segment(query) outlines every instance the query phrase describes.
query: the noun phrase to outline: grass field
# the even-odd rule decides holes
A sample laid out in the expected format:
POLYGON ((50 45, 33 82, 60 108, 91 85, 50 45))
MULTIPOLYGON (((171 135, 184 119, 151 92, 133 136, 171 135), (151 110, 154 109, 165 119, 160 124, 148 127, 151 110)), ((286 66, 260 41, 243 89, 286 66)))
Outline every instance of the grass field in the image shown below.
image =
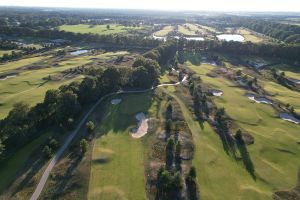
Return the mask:
POLYGON ((116 34, 121 33, 125 33, 129 31, 130 30, 139 30, 144 28, 143 26, 137 27, 127 27, 122 25, 114 24, 109 24, 111 28, 107 29, 107 25, 99 25, 93 26, 85 24, 80 24, 78 25, 65 25, 59 26, 59 30, 63 30, 68 32, 83 33, 91 33, 101 35, 116 34))
MULTIPOLYGON (((123 101, 118 105, 107 105, 105 117, 96 133, 98 137, 95 141, 92 157, 91 176, 89 186, 88 199, 99 199, 103 200, 118 199, 146 199, 144 180, 144 163, 145 147, 142 141, 145 138, 137 139, 133 139, 130 134, 130 129, 136 125, 135 115, 139 112, 143 112, 149 115, 155 111, 155 105, 150 94, 142 94, 136 95, 122 96, 123 101)), ((99 112, 103 112, 102 108, 99 112)))
POLYGON ((223 91, 224 95, 214 100, 218 107, 225 107, 227 114, 236 121, 238 125, 251 134, 255 140, 254 144, 247 147, 255 170, 256 180, 251 177, 243 167, 241 163, 235 161, 224 152, 220 140, 206 124, 204 127, 204 131, 200 133, 201 141, 200 149, 196 151, 195 162, 196 168, 200 167, 198 174, 198 180, 200 184, 200 189, 203 195, 203 199, 270 199, 273 192, 277 190, 288 189, 295 186, 297 182, 297 174, 300 163, 299 157, 300 151, 299 146, 296 142, 300 140, 299 130, 299 126, 282 120, 278 118, 276 113, 271 106, 267 105, 252 103, 248 98, 244 96, 245 90, 236 87, 229 81, 221 77, 213 78, 204 75, 214 67, 209 65, 199 66, 193 66, 189 64, 189 67, 201 75, 202 80, 213 87, 223 91))
POLYGON ((178 32, 184 35, 189 36, 194 36, 198 35, 197 30, 200 34, 201 32, 202 34, 203 30, 197 26, 193 24, 185 24, 183 25, 179 25, 178 30, 178 32))
POLYGON ((280 65, 276 65, 272 66, 272 67, 281 71, 285 72, 286 77, 297 79, 299 79, 300 81, 300 71, 299 67, 287 65, 288 64, 278 64, 280 65))
POLYGON ((247 29, 243 28, 239 28, 238 30, 238 34, 240 34, 245 38, 245 42, 249 41, 255 43, 259 43, 264 41, 264 38, 258 36, 254 34, 250 31, 247 29))
POLYGON ((172 31, 173 31, 173 27, 171 26, 165 26, 162 30, 155 32, 154 35, 158 37, 163 37, 167 36, 168 33, 172 31))
POLYGON ((31 64, 35 62, 39 62, 43 63, 37 66, 44 65, 48 67, 34 70, 21 71, 16 77, 5 80, 0 80, 0 107, 1 111, 0 115, 0 119, 5 117, 16 102, 22 101, 29 104, 31 106, 43 100, 45 92, 50 89, 55 89, 64 84, 67 84, 73 81, 79 81, 85 76, 81 75, 78 75, 67 78, 66 77, 60 80, 56 80, 50 81, 42 79, 49 76, 55 76, 68 69, 73 68, 92 62, 94 58, 105 59, 110 59, 117 56, 122 55, 129 54, 125 51, 121 51, 117 52, 109 52, 97 55, 91 55, 71 57, 66 59, 59 62, 57 66, 53 66, 53 58, 43 56, 23 59, 18 61, 10 62, 1 66, 0 67, 0 72, 8 72, 16 69, 23 66, 31 64))

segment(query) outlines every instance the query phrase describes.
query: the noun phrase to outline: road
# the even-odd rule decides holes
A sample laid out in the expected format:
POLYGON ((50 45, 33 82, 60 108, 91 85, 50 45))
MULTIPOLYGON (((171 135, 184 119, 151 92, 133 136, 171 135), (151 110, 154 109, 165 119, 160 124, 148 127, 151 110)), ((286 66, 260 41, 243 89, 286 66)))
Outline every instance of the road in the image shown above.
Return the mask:
POLYGON ((94 110, 102 101, 108 97, 115 95, 122 94, 142 93, 147 92, 153 90, 159 87, 168 86, 174 86, 179 85, 187 80, 187 74, 182 80, 182 81, 172 84, 161 84, 151 88, 143 90, 125 91, 121 91, 109 94, 104 96, 97 101, 90 109, 81 120, 74 131, 70 133, 70 134, 65 141, 58 151, 57 151, 55 155, 48 165, 41 178, 35 190, 30 199, 31 200, 37 200, 41 193, 52 170, 53 168, 57 163, 71 142, 77 134, 84 123, 85 123, 89 116, 94 110))

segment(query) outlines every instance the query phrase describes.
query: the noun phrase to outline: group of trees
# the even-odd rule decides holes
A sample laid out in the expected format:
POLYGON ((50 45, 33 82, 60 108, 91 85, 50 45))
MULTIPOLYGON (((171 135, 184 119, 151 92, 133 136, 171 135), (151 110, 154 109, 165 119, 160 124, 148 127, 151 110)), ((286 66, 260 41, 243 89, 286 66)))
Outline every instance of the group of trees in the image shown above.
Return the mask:
MULTIPOLYGON (((0 152, 4 151, 8 152, 21 146, 30 141, 40 133, 39 130, 50 127, 58 127, 63 131, 74 128, 74 122, 84 107, 94 102, 98 99, 109 93, 115 92, 121 89, 146 88, 150 88, 158 83, 158 79, 160 74, 160 66, 157 61, 163 55, 167 55, 170 50, 169 45, 163 45, 159 50, 157 60, 143 57, 137 58, 132 66, 119 68, 111 67, 104 70, 100 68, 94 69, 90 69, 86 78, 80 82, 73 82, 68 85, 64 85, 57 89, 48 90, 45 95, 43 102, 38 104, 31 108, 27 104, 21 103, 16 103, 5 119, 0 121, 0 152)), ((160 61, 164 61, 162 58, 160 61)))

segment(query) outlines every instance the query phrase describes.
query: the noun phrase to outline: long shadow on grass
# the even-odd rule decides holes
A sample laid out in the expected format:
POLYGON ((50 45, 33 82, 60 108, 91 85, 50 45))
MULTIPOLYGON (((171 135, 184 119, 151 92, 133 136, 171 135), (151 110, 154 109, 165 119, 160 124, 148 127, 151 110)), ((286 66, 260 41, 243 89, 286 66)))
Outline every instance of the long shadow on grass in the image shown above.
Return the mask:
MULTIPOLYGON (((75 170, 81 161, 82 160, 82 156, 74 154, 73 153, 71 160, 73 160, 73 161, 69 166, 64 175, 64 176, 57 178, 60 180, 58 184, 57 184, 55 189, 53 193, 53 199, 59 199, 59 198, 63 192, 64 192, 67 185, 70 180, 74 170, 75 170)), ((80 187, 79 184, 78 187, 80 187)))
POLYGON ((250 155, 247 149, 246 145, 244 141, 238 141, 237 143, 237 147, 239 151, 242 158, 243 163, 246 169, 253 179, 256 180, 255 171, 255 170, 254 166, 250 157, 250 155))
MULTIPOLYGON (((22 169, 22 172, 26 171, 26 175, 25 177, 18 185, 15 190, 12 194, 13 194, 13 196, 20 191, 29 184, 32 179, 41 169, 45 163, 45 160, 39 156, 38 159, 35 155, 34 158, 29 160, 26 164, 25 170, 23 171, 22 169)), ((31 155, 33 155, 37 152, 35 152, 31 155)))

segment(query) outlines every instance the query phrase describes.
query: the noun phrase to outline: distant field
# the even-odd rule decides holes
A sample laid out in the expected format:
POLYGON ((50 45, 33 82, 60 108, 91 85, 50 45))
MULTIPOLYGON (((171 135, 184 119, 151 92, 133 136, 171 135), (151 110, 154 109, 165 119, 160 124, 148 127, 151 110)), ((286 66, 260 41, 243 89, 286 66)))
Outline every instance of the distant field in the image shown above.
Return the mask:
POLYGON ((200 183, 201 193, 204 199, 270 199, 273 192, 277 190, 283 190, 291 188, 295 186, 297 182, 297 174, 300 163, 299 157, 300 151, 296 142, 300 140, 299 130, 299 126, 279 119, 276 112, 270 105, 258 104, 253 103, 244 95, 246 91, 233 85, 230 81, 221 77, 213 78, 205 75, 215 67, 208 65, 195 66, 188 63, 190 68, 200 74, 204 83, 208 84, 213 88, 222 90, 224 95, 220 97, 214 97, 214 101, 218 107, 224 107, 228 115, 236 121, 238 125, 253 135, 255 140, 254 144, 247 146, 255 171, 256 181, 251 177, 241 163, 236 161, 225 153, 219 138, 208 125, 205 125, 203 131, 200 135, 199 143, 199 148, 196 153, 196 158, 193 162, 198 164, 198 179, 200 183))
POLYGON ((171 26, 165 26, 163 29, 154 33, 155 36, 162 37, 167 36, 168 33, 172 31, 173 31, 174 28, 171 26))
POLYGON ((144 162, 145 146, 141 141, 145 138, 137 139, 133 139, 130 134, 130 129, 136 126, 137 120, 136 122, 135 115, 139 112, 152 113, 154 108, 152 103, 152 97, 148 94, 142 94, 138 95, 121 96, 123 101, 118 105, 112 105, 108 102, 105 118, 96 132, 98 135, 93 148, 91 172, 89 187, 88 198, 92 200, 99 199, 103 200, 118 199, 146 199, 144 180, 144 162))
POLYGON ((50 81, 42 79, 50 76, 54 77, 66 70, 73 68, 92 62, 92 58, 110 59, 116 56, 128 54, 129 52, 121 51, 119 52, 108 52, 103 54, 92 56, 87 55, 72 57, 59 62, 57 66, 53 66, 53 58, 43 56, 23 59, 18 61, 10 62, 6 64, 0 66, 0 74, 4 72, 8 72, 12 70, 15 70, 20 67, 38 62, 37 66, 44 65, 49 67, 34 70, 30 70, 22 71, 15 77, 4 80, 0 80, 0 119, 5 117, 11 109, 16 102, 22 101, 29 104, 31 106, 43 100, 45 92, 50 89, 57 89, 60 85, 67 84, 73 81, 80 81, 83 77, 83 75, 78 75, 69 77, 65 77, 60 80, 52 80, 50 81))
POLYGON ((5 54, 11 54, 12 50, 0 50, 0 57, 1 57, 5 54))
POLYGON ((124 33, 129 31, 130 30, 139 30, 144 28, 143 26, 137 27, 128 26, 128 27, 121 25, 113 24, 109 24, 111 28, 107 29, 107 25, 99 25, 93 26, 84 24, 80 24, 78 25, 65 25, 59 26, 59 30, 63 30, 68 32, 83 33, 91 33, 101 35, 115 34, 120 33, 124 33))
POLYGON ((189 24, 185 24, 183 25, 179 25, 178 30, 178 32, 187 36, 195 36, 199 34, 197 32, 201 33, 203 31, 196 26, 197 25, 189 24))
POLYGON ((238 33, 242 35, 245 39, 245 42, 248 41, 255 43, 259 43, 264 41, 264 38, 260 37, 261 36, 256 35, 252 32, 247 29, 243 28, 239 28, 238 31, 238 33))

